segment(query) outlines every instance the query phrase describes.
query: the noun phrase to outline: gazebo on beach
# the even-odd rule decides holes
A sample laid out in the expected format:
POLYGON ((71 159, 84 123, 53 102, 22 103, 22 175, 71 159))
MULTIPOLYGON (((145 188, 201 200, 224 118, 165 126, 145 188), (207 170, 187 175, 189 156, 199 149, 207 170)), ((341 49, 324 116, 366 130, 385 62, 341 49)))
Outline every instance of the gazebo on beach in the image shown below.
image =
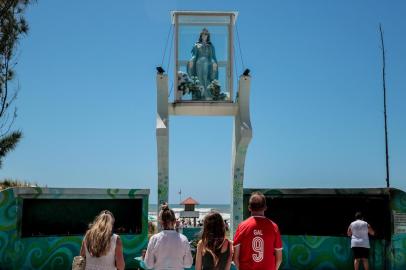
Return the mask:
POLYGON ((181 204, 179 205, 184 205, 184 211, 181 211, 180 214, 180 218, 193 218, 193 225, 196 226, 196 218, 200 217, 199 216, 199 212, 197 211, 195 211, 195 205, 197 205, 199 204, 196 200, 191 197, 189 197, 179 203, 181 204))

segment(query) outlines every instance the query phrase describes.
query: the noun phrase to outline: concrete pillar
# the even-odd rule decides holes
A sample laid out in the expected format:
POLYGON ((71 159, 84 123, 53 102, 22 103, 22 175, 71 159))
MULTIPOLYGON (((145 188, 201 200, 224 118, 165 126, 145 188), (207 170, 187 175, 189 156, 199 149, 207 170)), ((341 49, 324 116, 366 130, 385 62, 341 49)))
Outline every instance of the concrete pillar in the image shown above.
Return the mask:
POLYGON ((158 217, 159 209, 160 205, 165 202, 168 202, 169 186, 169 150, 168 152, 169 144, 169 127, 168 104, 168 78, 166 74, 157 74, 156 80, 157 84, 157 108, 156 131, 157 145, 158 167, 158 188, 157 215, 158 217))
POLYGON ((231 230, 230 232, 232 238, 238 225, 243 219, 243 190, 244 170, 245 160, 247 149, 252 137, 252 129, 250 119, 249 105, 250 87, 250 76, 240 76, 239 82, 238 97, 236 101, 238 105, 238 109, 234 119, 232 153, 232 159, 231 196, 231 230))

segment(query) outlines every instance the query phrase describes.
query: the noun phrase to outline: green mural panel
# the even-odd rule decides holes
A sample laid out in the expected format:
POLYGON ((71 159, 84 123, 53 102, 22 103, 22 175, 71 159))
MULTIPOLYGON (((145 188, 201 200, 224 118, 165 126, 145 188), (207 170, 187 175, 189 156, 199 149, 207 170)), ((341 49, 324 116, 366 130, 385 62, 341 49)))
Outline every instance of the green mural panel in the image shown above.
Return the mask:
MULTIPOLYGON (((350 238, 343 236, 317 236, 295 235, 282 235, 284 248, 283 253, 283 263, 281 269, 289 270, 346 269, 353 269, 353 256, 350 247, 350 238)), ((275 198, 289 196, 296 196, 296 198, 308 198, 316 195, 333 196, 337 197, 350 195, 354 197, 360 196, 366 198, 369 196, 382 197, 386 196, 389 200, 390 213, 406 214, 406 194, 403 190, 380 188, 375 188, 371 189, 244 189, 244 219, 250 215, 247 209, 249 195, 254 191, 260 191, 267 196, 271 196, 275 198)), ((371 239, 370 260, 371 269, 383 269, 396 270, 406 270, 406 233, 393 233, 396 226, 404 226, 404 224, 400 224, 390 223, 392 234, 388 236, 390 240, 378 239, 371 239)))
POLYGON ((393 251, 391 254, 392 269, 395 270, 405 270, 406 268, 406 234, 397 234, 399 235, 395 235, 392 239, 392 243, 393 251))
MULTIPOLYGON (((36 237, 20 238, 19 225, 21 222, 21 198, 15 196, 14 189, 8 189, 0 192, 0 269, 4 270, 13 269, 71 269, 71 264, 74 256, 78 255, 83 236, 40 237, 36 237)), ((123 250, 127 268, 136 268, 137 264, 133 258, 141 254, 142 249, 146 248, 147 242, 148 212, 148 196, 144 194, 141 196, 143 200, 142 227, 142 233, 135 235, 132 234, 120 235, 123 243, 123 250)), ((106 190, 106 197, 115 198, 119 191, 117 190, 106 190)), ((128 198, 134 198, 137 194, 137 190, 130 190, 128 194, 128 198)), ((36 193, 33 197, 37 198, 43 195, 43 190, 36 189, 36 193)), ((58 198, 61 193, 54 190, 52 198, 58 198)), ((48 199, 50 193, 48 192, 48 199)))
POLYGON ((394 212, 395 211, 403 213, 406 213, 406 192, 404 192, 400 190, 394 189, 392 189, 391 192, 391 208, 394 212))
MULTIPOLYGON (((393 270, 406 270, 406 233, 395 233, 392 237, 392 251, 390 254, 391 265, 393 270)), ((398 214, 406 214, 406 193, 400 190, 392 189, 391 192, 391 209, 398 214)), ((400 224, 394 224, 395 226, 400 224)))
MULTIPOLYGON (((353 265, 353 259, 352 252, 350 248, 350 239, 347 237, 310 236, 292 236, 287 235, 282 236, 283 244, 283 260, 282 269, 288 270, 309 269, 317 270, 340 269, 352 269, 353 265)), ((383 239, 378 241, 371 241, 370 260, 370 264, 373 268, 371 269, 383 269, 384 259, 384 243, 383 239)))

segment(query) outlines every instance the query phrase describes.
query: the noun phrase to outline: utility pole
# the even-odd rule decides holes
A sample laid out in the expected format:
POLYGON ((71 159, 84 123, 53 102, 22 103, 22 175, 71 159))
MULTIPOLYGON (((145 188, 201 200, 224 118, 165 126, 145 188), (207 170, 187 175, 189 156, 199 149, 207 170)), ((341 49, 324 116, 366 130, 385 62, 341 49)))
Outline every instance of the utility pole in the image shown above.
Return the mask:
POLYGON ((384 97, 384 119, 385 139, 385 147, 386 159, 385 157, 386 163, 386 184, 389 189, 390 185, 390 181, 389 164, 389 160, 388 139, 387 124, 386 95, 386 91, 385 70, 385 53, 383 35, 381 24, 379 26, 381 42, 382 56, 383 65, 382 70, 383 91, 384 97))

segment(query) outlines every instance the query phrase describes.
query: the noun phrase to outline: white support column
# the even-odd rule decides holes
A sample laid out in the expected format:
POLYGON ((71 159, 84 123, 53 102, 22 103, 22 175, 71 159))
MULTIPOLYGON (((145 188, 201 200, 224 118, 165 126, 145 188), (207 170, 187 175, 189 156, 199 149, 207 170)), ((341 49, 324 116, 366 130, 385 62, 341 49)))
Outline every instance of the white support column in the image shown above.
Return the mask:
POLYGON ((156 130, 157 144, 158 166, 158 202, 157 217, 159 212, 159 207, 163 202, 168 202, 169 180, 169 150, 168 152, 169 144, 169 126, 168 103, 168 76, 165 74, 157 74, 156 80, 157 84, 157 115, 156 130))
POLYGON ((232 190, 231 199, 231 237, 233 237, 238 225, 243 219, 243 190, 244 170, 245 160, 247 149, 252 137, 252 129, 250 119, 249 103, 250 89, 250 76, 241 76, 239 80, 238 98, 236 102, 238 105, 238 110, 234 120, 234 127, 232 149, 232 171, 231 192, 232 190))

